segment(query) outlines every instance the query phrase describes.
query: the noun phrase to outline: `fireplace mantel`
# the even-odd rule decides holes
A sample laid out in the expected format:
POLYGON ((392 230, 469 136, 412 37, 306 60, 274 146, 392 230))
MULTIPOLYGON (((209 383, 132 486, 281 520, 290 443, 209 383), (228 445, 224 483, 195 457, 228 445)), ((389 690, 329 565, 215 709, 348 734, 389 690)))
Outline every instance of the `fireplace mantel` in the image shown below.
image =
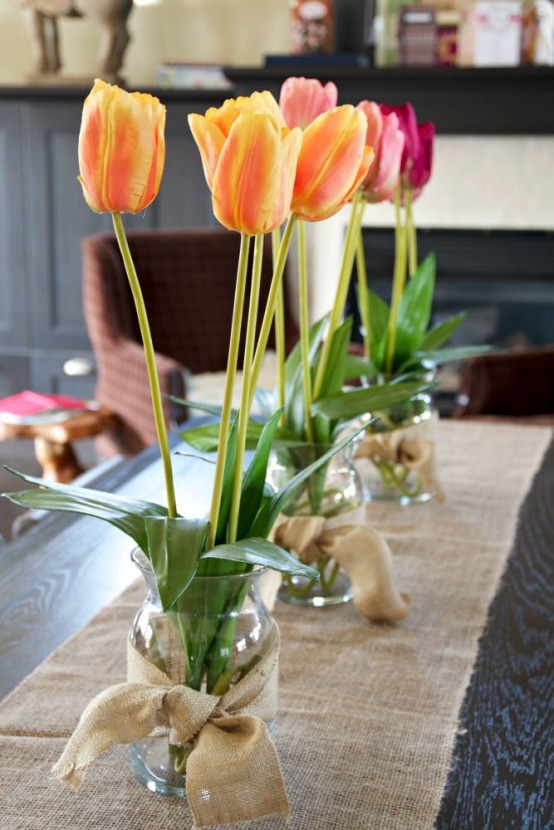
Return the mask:
POLYGON ((255 89, 267 88, 277 95, 282 82, 289 76, 301 76, 317 78, 323 82, 334 81, 339 88, 340 102, 356 104, 364 98, 397 106, 409 100, 414 106, 420 121, 430 120, 435 122, 439 135, 554 135, 554 67, 480 68, 398 68, 382 69, 366 67, 347 67, 331 64, 296 64, 288 62, 284 66, 265 68, 235 68, 226 70, 238 94, 248 94, 255 89))

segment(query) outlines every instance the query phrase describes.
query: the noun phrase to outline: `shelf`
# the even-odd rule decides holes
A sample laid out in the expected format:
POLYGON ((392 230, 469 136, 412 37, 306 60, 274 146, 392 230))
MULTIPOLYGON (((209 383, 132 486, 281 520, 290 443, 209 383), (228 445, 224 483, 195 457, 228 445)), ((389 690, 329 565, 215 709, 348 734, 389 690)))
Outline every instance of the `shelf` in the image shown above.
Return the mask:
POLYGON ((433 120, 440 135, 554 135, 554 67, 480 68, 399 68, 382 69, 367 67, 348 67, 329 64, 291 65, 267 68, 229 68, 226 73, 235 86, 236 94, 247 94, 256 89, 267 88, 278 96, 281 83, 289 76, 315 77, 324 82, 331 80, 339 87, 339 102, 355 104, 364 99, 395 105, 410 101, 416 110, 419 121, 433 120))
MULTIPOLYGON (((290 76, 314 77, 324 82, 331 80, 339 87, 339 102, 356 104, 365 99, 396 105, 410 101, 416 110, 419 121, 433 120, 440 135, 554 135, 554 67, 482 68, 395 68, 385 69, 317 63, 312 66, 304 62, 276 67, 229 67, 225 70, 234 87, 228 90, 142 89, 157 95, 165 103, 181 102, 193 104, 201 111, 211 105, 217 105, 228 97, 250 93, 255 90, 269 89, 277 98, 283 81, 290 76)), ((91 86, 59 86, 0 87, 0 100, 11 100, 55 102, 83 101, 91 86)))

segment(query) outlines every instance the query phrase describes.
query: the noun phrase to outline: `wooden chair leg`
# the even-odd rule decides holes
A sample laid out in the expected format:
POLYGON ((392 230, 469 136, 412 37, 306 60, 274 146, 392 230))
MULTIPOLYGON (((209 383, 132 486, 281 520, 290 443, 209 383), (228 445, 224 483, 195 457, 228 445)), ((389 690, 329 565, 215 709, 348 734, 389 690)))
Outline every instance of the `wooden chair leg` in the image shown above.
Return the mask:
POLYGON ((60 443, 49 440, 41 436, 36 436, 34 440, 35 455, 42 468, 42 475, 47 480, 63 483, 68 483, 81 474, 84 470, 80 464, 70 443, 60 443))

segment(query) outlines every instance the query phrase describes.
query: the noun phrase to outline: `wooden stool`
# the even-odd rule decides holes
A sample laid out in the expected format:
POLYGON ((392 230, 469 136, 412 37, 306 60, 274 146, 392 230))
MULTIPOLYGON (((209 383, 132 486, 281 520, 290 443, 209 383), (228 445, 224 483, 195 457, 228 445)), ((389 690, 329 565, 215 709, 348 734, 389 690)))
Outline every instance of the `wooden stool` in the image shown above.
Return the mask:
POLYGON ((42 468, 42 475, 45 479, 62 483, 70 482, 84 471, 71 445, 72 441, 96 436, 106 429, 118 425, 118 417, 104 406, 94 410, 83 410, 60 422, 35 424, 21 424, 0 422, 0 440, 9 440, 21 438, 34 438, 35 455, 42 468))

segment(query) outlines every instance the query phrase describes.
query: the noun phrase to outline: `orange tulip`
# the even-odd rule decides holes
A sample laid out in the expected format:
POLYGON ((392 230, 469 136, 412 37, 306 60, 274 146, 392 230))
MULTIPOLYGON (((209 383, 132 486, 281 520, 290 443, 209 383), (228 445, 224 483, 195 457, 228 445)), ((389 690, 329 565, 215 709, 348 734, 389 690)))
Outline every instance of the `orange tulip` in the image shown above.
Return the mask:
POLYGON ((269 232, 283 224, 289 215, 297 160, 301 143, 300 129, 288 130, 275 100, 269 92, 256 93, 248 98, 229 99, 220 109, 211 108, 204 116, 193 114, 189 116, 189 124, 194 138, 200 151, 205 175, 211 191, 214 215, 225 227, 249 235, 269 232))
POLYGON ((367 122, 365 115, 350 105, 342 105, 319 116, 302 132, 302 145, 298 162, 291 210, 302 220, 317 221, 333 216, 350 198, 365 178, 374 157, 373 149, 366 144, 367 122))
POLYGON ((127 213, 138 213, 148 206, 156 197, 159 190, 165 159, 164 127, 165 123, 165 107, 153 96, 137 92, 130 93, 97 79, 84 104, 78 147, 80 173, 79 180, 83 188, 84 197, 91 209, 97 212, 127 213))

